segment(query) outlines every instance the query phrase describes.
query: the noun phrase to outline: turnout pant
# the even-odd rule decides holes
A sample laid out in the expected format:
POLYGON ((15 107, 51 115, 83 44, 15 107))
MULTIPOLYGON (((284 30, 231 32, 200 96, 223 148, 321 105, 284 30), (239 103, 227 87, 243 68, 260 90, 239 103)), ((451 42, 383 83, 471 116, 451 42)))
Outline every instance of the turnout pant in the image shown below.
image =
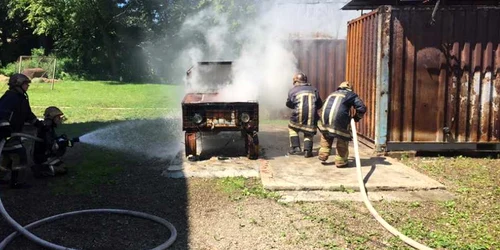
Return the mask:
POLYGON ((335 165, 340 166, 346 165, 348 160, 349 154, 349 141, 336 137, 330 135, 326 135, 322 133, 321 136, 319 153, 318 155, 320 160, 326 161, 330 155, 333 142, 336 138, 336 149, 337 153, 335 156, 335 165))
MULTIPOLYGON (((18 148, 11 150, 5 150, 2 152, 1 167, 3 171, 0 171, 0 173, 5 175, 9 172, 4 170, 11 170, 11 183, 20 183, 24 182, 26 177, 27 172, 27 157, 25 147, 20 147, 22 148, 18 148)), ((4 176, 0 176, 0 180, 6 177, 4 176)))
POLYGON ((301 131, 297 130, 299 129, 291 128, 289 126, 289 131, 290 147, 292 148, 299 147, 300 149, 300 143, 299 132, 303 132, 304 136, 304 150, 308 150, 312 153, 313 143, 313 139, 314 135, 315 134, 301 131))

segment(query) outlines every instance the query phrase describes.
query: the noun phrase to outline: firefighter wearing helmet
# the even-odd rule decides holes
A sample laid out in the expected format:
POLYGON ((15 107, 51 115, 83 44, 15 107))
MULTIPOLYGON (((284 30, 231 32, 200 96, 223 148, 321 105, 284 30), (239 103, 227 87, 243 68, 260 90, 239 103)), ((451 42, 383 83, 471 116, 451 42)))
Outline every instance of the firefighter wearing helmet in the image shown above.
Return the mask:
POLYGON ((313 138, 317 131, 317 122, 319 117, 317 111, 322 106, 322 101, 318 93, 317 89, 308 82, 307 77, 304 73, 298 73, 293 76, 293 88, 289 91, 286 106, 292 110, 288 126, 289 132, 290 147, 289 154, 294 155, 301 154, 300 140, 299 133, 301 131, 304 135, 304 156, 307 158, 312 157, 313 138))
POLYGON ((356 112, 353 118, 357 123, 362 118, 366 111, 366 106, 357 94, 353 90, 352 82, 345 81, 340 84, 337 90, 329 95, 324 102, 320 115, 319 129, 321 133, 320 149, 319 152, 318 157, 320 161, 325 162, 329 157, 334 139, 336 139, 336 149, 337 153, 335 157, 335 165, 338 167, 344 167, 348 165, 349 148, 348 150, 349 142, 352 138, 350 124, 350 111, 353 106, 356 112))
POLYGON ((21 137, 10 137, 14 133, 22 133, 23 129, 25 123, 29 123, 37 127, 43 126, 42 122, 34 115, 31 109, 27 92, 31 81, 25 74, 14 74, 9 79, 8 84, 9 88, 0 99, 0 138, 6 141, 2 151, 2 158, 0 166, 0 180, 7 183, 9 170, 11 172, 10 183, 10 187, 17 189, 31 187, 25 182, 27 159, 27 152, 21 141, 21 137))
POLYGON ((35 164, 31 167, 35 177, 46 177, 67 174, 67 167, 62 166, 63 162, 60 158, 65 154, 67 148, 73 146, 75 142, 79 142, 78 138, 69 139, 65 134, 58 136, 55 130, 57 126, 63 123, 66 119, 62 111, 58 107, 52 106, 46 109, 44 113, 44 119, 43 124, 45 125, 37 130, 37 137, 42 138, 44 142, 36 142, 34 148, 34 155, 33 160, 35 164))

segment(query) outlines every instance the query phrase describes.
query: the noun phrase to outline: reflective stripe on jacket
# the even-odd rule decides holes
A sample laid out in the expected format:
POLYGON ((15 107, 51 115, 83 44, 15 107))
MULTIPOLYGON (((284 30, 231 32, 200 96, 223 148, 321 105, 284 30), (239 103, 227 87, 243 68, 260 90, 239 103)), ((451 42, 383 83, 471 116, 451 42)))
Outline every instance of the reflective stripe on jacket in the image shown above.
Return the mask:
POLYGON ((296 129, 303 132, 313 133, 314 134, 316 133, 318 117, 317 110, 322 106, 322 101, 320 97, 316 88, 312 86, 308 83, 298 83, 289 91, 286 106, 292 110, 292 112, 288 126, 293 129, 296 129))
POLYGON ((320 115, 320 122, 318 127, 322 133, 326 133, 330 136, 338 136, 345 140, 351 140, 352 137, 350 127, 350 118, 351 120, 350 110, 353 106, 356 110, 356 114, 360 119, 366 111, 366 106, 356 93, 349 89, 339 89, 328 96, 323 105, 320 115))

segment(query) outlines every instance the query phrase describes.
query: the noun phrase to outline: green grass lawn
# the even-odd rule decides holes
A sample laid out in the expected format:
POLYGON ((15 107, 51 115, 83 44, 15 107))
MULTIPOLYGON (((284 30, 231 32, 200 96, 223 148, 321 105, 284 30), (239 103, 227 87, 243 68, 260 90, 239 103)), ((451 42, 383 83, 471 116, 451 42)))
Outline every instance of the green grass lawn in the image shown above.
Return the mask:
MULTIPOLYGON (((111 82, 88 81, 86 82, 64 82, 56 83, 53 90, 51 90, 51 85, 42 83, 32 83, 28 92, 33 111, 37 116, 41 117, 45 108, 53 105, 61 108, 68 118, 68 123, 74 123, 92 121, 105 121, 134 119, 163 117, 172 112, 180 110, 180 104, 182 96, 182 87, 178 85, 152 84, 126 84, 111 82)), ((5 84, 2 88, 6 89, 5 84)))
MULTIPOLYGON (((42 120, 45 108, 49 106, 57 106, 63 111, 68 119, 57 131, 58 135, 64 133, 71 137, 80 136, 98 129, 116 125, 128 121, 151 120, 151 128, 141 128, 141 130, 163 130, 157 127, 162 124, 155 120, 173 115, 178 116, 181 110, 182 86, 178 85, 154 84, 125 84, 114 82, 93 81, 57 82, 52 90, 51 84, 41 83, 32 83, 28 92, 33 112, 42 120)), ((61 178, 53 181, 51 185, 56 193, 92 193, 98 184, 109 182, 109 177, 122 170, 122 163, 134 163, 135 158, 131 157, 130 153, 111 148, 90 146, 85 144, 77 144, 74 148, 69 150, 65 157, 68 158, 66 164, 70 169, 72 178, 61 178)), ((122 137, 124 148, 129 144, 137 144, 137 141, 127 141, 127 134, 136 134, 135 139, 145 131, 128 131, 124 128, 119 135, 115 132, 112 136, 122 137)), ((158 131, 158 136, 155 140, 161 139, 165 135, 162 131, 158 131)), ((4 84, 0 91, 5 91, 8 87, 4 84)), ((103 138, 111 141, 117 138, 103 138)))

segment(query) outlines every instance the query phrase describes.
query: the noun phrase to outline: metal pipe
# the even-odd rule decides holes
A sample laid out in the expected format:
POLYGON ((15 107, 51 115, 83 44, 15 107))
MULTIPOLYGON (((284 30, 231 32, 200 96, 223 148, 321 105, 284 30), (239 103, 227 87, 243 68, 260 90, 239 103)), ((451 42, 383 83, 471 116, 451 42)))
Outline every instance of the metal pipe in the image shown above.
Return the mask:
MULTIPOLYGON (((24 227, 22 226, 11 217, 6 210, 0 197, 0 212, 10 225, 15 228, 16 231, 4 239, 0 244, 0 250, 3 250, 17 236, 22 235, 37 244, 49 249, 64 250, 73 249, 71 248, 55 244, 42 239, 27 230, 47 223, 67 217, 75 215, 94 213, 108 213, 126 215, 146 219, 161 224, 170 230, 171 234, 168 240, 162 244, 152 249, 155 250, 166 249, 176 240, 177 234, 176 228, 169 222, 159 217, 140 212, 120 209, 95 209, 75 211, 56 215, 34 222, 24 227)), ((21 133, 13 133, 10 137, 23 137, 38 141, 44 141, 37 137, 21 133)), ((0 139, 0 152, 2 151, 5 143, 5 139, 0 139)))

